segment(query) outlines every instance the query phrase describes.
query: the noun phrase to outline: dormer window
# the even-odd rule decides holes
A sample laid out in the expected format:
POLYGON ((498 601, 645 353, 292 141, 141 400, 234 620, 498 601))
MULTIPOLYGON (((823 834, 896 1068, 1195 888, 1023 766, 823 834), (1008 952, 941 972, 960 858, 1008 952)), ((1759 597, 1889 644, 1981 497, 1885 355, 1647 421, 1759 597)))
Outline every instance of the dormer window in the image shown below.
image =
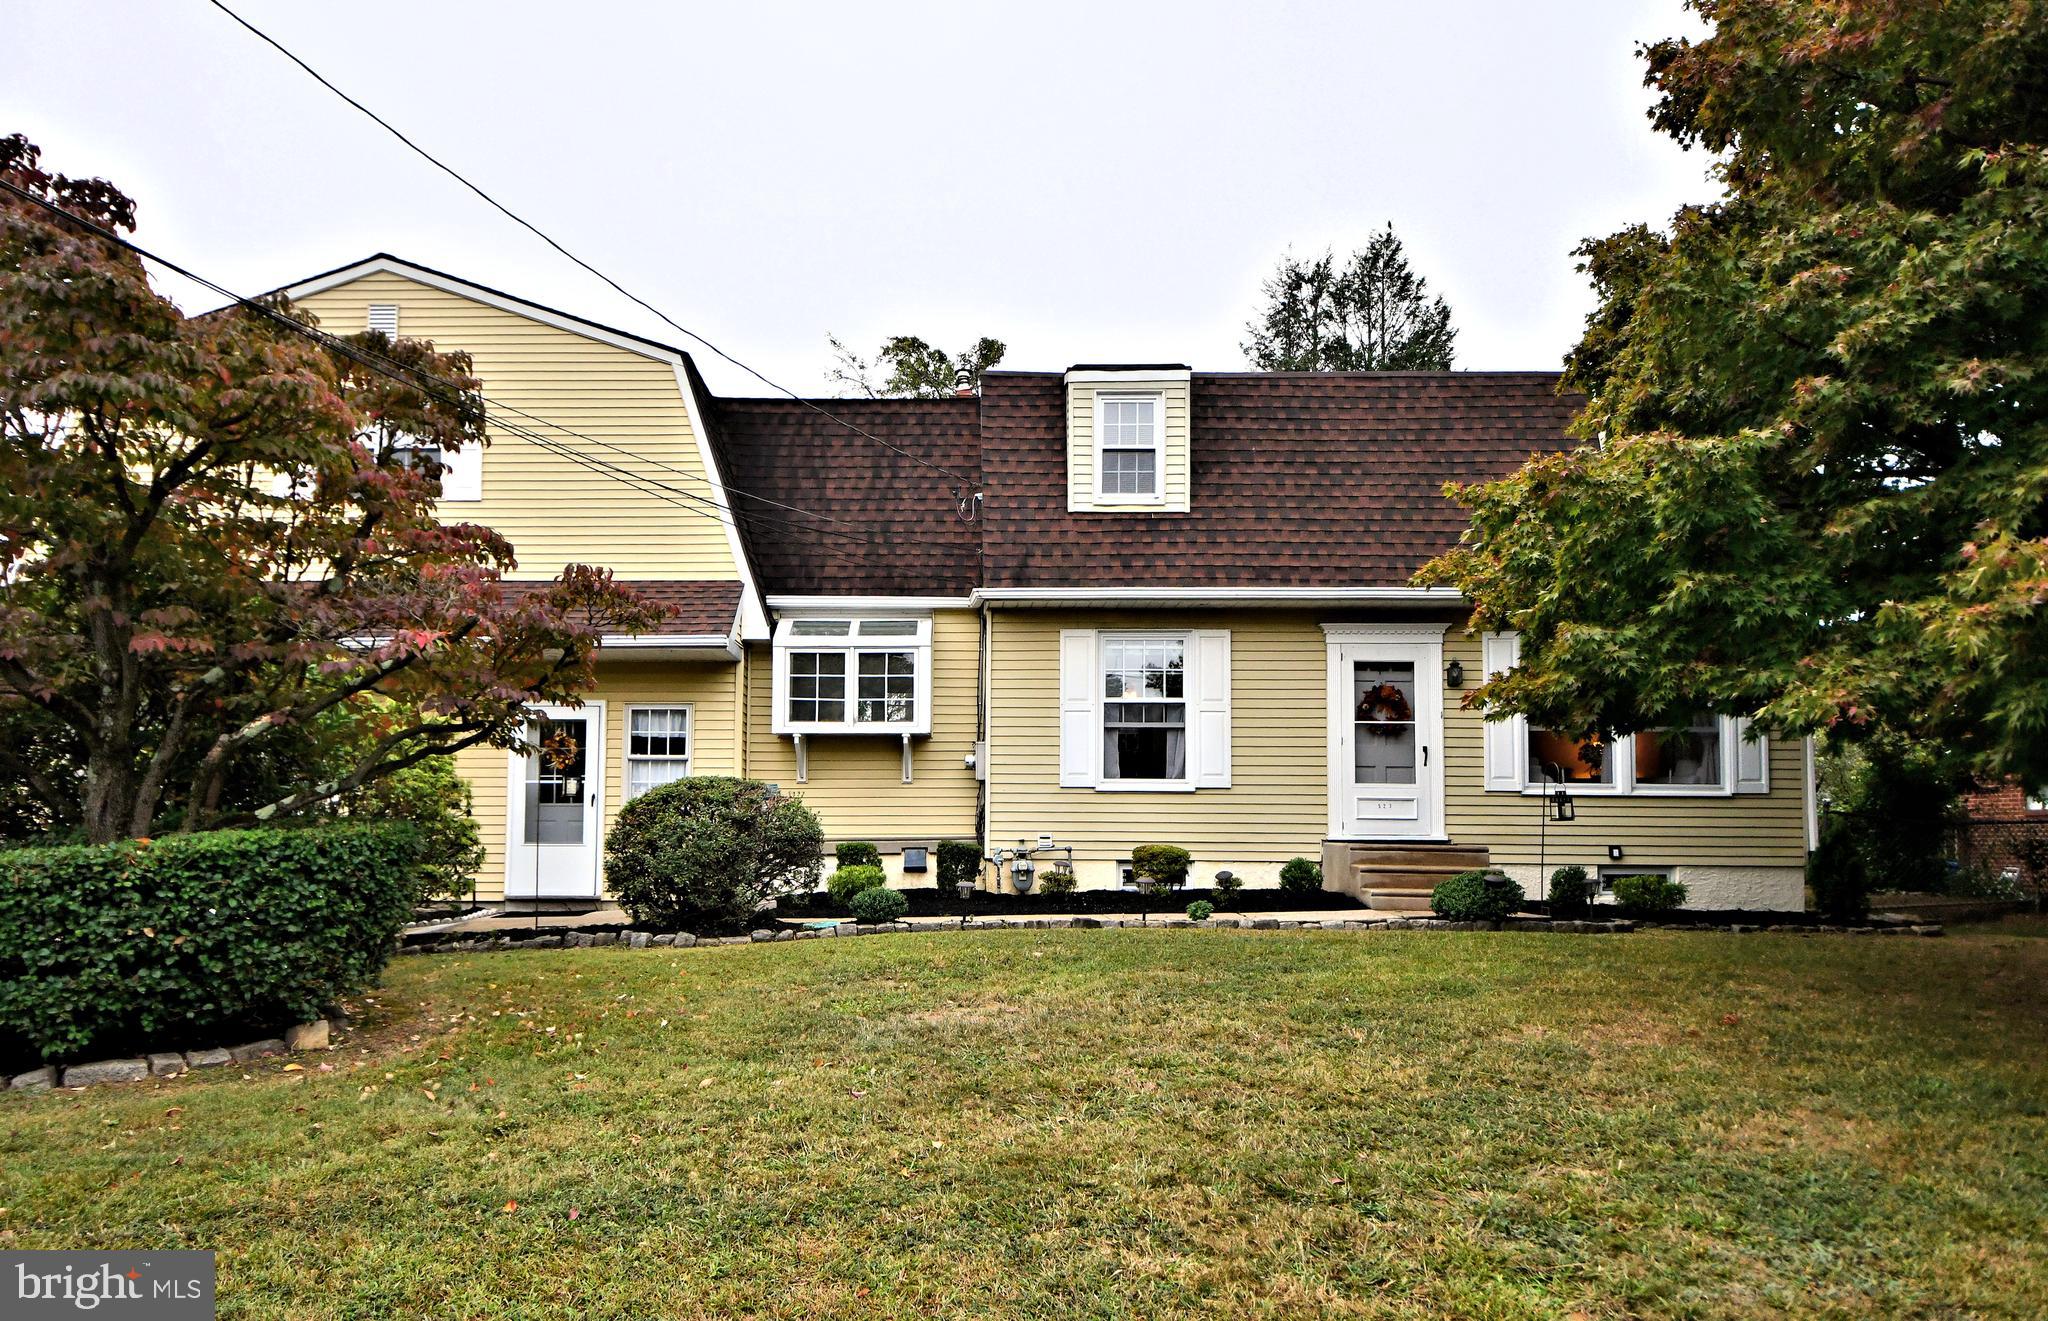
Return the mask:
POLYGON ((474 502, 482 499, 482 444, 470 444, 454 452, 404 434, 393 437, 389 450, 390 461, 393 465, 422 473, 438 480, 440 485, 439 502, 474 502))
POLYGON ((1066 372, 1068 510, 1077 513, 1174 514, 1189 511, 1192 492, 1192 373, 1179 364, 1142 365, 1077 366, 1066 372))
POLYGON ((930 732, 931 622, 927 616, 785 618, 776 629, 773 647, 773 731, 779 734, 926 734, 930 732))
POLYGON ((1164 469, 1162 412, 1163 398, 1159 393, 1100 393, 1096 394, 1098 495, 1115 500, 1158 500, 1161 495, 1160 480, 1164 469))

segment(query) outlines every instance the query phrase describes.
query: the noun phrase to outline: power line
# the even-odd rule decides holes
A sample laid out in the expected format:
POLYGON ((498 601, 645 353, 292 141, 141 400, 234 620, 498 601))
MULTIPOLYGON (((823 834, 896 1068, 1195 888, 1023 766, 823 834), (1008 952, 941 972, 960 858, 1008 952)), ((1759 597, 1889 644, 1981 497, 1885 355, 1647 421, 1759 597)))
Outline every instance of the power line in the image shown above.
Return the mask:
POLYGON ((219 0, 208 0, 214 7, 297 66, 322 86, 384 129, 409 149, 579 267, 711 353, 742 370, 769 387, 835 423, 899 455, 947 477, 961 486, 953 492, 964 513, 970 504, 965 495, 978 485, 968 478, 870 432, 816 404, 770 378, 682 324, 580 256, 423 147, 364 103, 349 95, 289 49, 219 0))
MULTIPOLYGON (((378 374, 429 394, 443 403, 458 402, 452 383, 302 323, 263 303, 238 294, 191 269, 151 251, 109 229, 1 178, 0 189, 46 210, 108 242, 203 286, 234 304, 344 356, 378 374)), ((498 429, 525 440, 593 472, 614 477, 629 486, 679 508, 737 527, 735 520, 854 540, 867 547, 878 544, 860 533, 839 532, 831 528, 805 527, 767 515, 732 511, 730 521, 716 502, 696 493, 675 488, 615 464, 587 456, 561 442, 524 426, 500 422, 498 429), (669 495, 692 503, 683 505, 669 495)), ((818 551, 848 562, 867 562, 830 548, 816 547, 818 551)), ((843 521, 797 509, 808 516, 843 521)))

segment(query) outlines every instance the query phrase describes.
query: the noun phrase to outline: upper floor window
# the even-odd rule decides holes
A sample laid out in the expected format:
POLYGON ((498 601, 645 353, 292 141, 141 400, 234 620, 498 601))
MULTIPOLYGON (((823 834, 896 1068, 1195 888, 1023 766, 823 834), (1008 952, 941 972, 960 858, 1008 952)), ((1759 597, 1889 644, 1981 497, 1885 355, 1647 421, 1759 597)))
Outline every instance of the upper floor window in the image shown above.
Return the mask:
POLYGON ((783 619, 774 639, 774 727, 776 733, 930 733, 931 627, 930 619, 904 616, 881 618, 832 617, 783 619))
POLYGON ((422 472, 439 480, 441 501, 476 501, 482 499, 482 446, 473 444, 454 451, 403 435, 394 438, 390 448, 390 459, 393 464, 422 472))
POLYGON ((1098 393, 1096 415, 1098 495, 1128 499, 1156 499, 1160 496, 1163 455, 1162 397, 1155 393, 1098 393))

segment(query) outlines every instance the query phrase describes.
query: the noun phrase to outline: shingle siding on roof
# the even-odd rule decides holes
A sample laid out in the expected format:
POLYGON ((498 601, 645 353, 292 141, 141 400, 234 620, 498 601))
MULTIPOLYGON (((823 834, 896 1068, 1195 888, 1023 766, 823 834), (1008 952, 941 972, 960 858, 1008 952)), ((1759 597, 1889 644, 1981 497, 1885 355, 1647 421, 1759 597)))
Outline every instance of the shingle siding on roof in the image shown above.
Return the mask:
MULTIPOLYGON (((733 632, 742 586, 736 581, 712 580, 656 580, 619 578, 617 582, 666 612, 663 621, 649 632, 654 635, 683 636, 725 636, 733 632)), ((507 581, 502 585, 509 599, 516 601, 522 596, 538 592, 551 585, 545 582, 507 581)))
POLYGON ((979 481, 980 451, 976 400, 819 400, 840 422, 794 400, 726 399, 716 402, 715 430, 729 485, 763 589, 770 594, 964 595, 978 583, 980 528, 957 518, 955 482, 849 429, 851 424, 974 482, 979 481), (804 514, 777 507, 768 500, 798 507, 804 514))
POLYGON ((987 506, 983 529, 986 586, 1103 586, 1402 585, 1428 559, 1455 544, 1466 520, 1441 493, 1444 482, 1503 476, 1535 452, 1564 447, 1564 428, 1582 401, 1556 392, 1556 374, 1196 374, 1193 379, 1193 507, 1185 514, 1074 514, 1066 511, 1065 420, 1061 378, 1050 374, 992 374, 984 380, 982 427, 987 506))
POLYGON ((1192 379, 1192 508, 1186 512, 1069 512, 1064 381, 1054 373, 990 373, 981 400, 821 400, 836 416, 984 484, 982 521, 966 525, 955 516, 953 483, 793 400, 719 400, 714 428, 732 486, 841 521, 836 524, 735 495, 764 590, 772 594, 963 595, 975 586, 1396 586, 1458 540, 1466 519, 1442 493, 1444 483, 1504 476, 1533 454, 1568 445, 1565 427, 1583 401, 1557 392, 1556 373, 1196 374, 1192 379))

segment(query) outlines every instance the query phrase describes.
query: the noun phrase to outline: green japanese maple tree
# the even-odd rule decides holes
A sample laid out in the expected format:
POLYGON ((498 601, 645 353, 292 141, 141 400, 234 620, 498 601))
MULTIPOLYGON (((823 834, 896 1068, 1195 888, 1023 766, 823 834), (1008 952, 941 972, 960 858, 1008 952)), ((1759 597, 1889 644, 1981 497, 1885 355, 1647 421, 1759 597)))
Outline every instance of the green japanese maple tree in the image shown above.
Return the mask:
POLYGON ((1453 491, 1472 513, 1465 544, 1423 569, 1420 582, 1458 586, 1473 602, 1476 628, 1521 630, 1521 665, 1475 690, 1476 703, 1581 733, 1654 727, 1701 708, 1747 713, 1781 732, 1896 730, 1959 748, 1979 772, 2048 778, 2048 43, 2048 4, 2009 0, 1692 0, 1714 31, 1701 42, 1665 41, 1645 49, 1658 129, 1716 154, 1722 199, 1678 213, 1665 233, 1633 228, 1580 249, 1601 301, 1568 365, 1567 384, 1587 393, 1579 448, 1537 458, 1506 479, 1453 491))
POLYGON ((298 814, 429 758, 481 743, 515 746, 528 702, 571 701, 588 686, 601 633, 647 625, 655 615, 601 571, 570 565, 556 582, 514 595, 499 580, 514 564, 512 547, 486 527, 436 520, 437 466, 420 456, 484 443, 484 410, 467 356, 373 333, 323 341, 302 334, 289 306, 187 317, 152 288, 141 261, 112 239, 134 223, 134 204, 109 183, 46 173, 33 146, 17 135, 0 146, 0 419, 0 768, 34 796, 38 827, 74 830, 94 841, 298 814), (282 785, 269 801, 243 801, 236 790, 250 781, 282 785))

